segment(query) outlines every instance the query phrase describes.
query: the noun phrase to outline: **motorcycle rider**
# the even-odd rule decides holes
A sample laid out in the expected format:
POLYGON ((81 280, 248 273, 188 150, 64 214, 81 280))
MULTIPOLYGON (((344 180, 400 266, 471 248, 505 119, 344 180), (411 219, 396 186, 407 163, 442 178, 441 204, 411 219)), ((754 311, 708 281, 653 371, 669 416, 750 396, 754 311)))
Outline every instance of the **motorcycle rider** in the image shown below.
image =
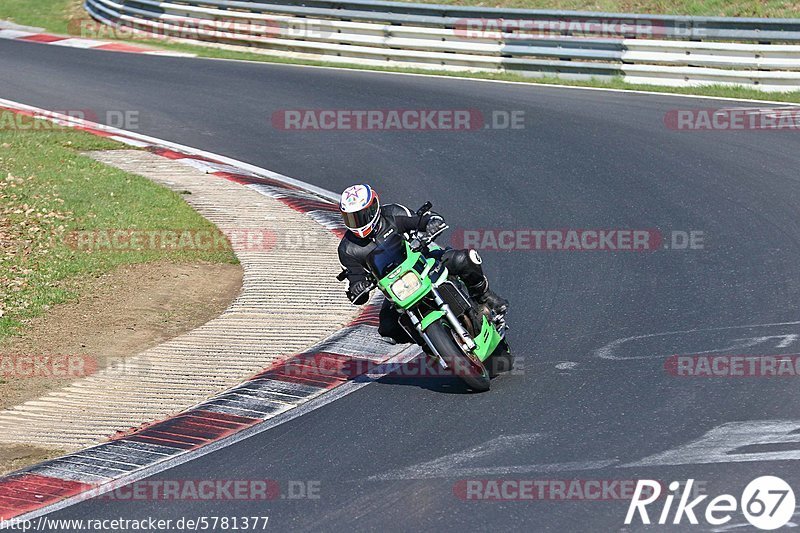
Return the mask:
MULTIPOLYGON (((339 207, 347 230, 338 247, 339 260, 345 270, 349 282, 347 296, 354 305, 363 305, 369 299, 366 290, 370 285, 366 264, 367 256, 376 248, 376 239, 390 235, 394 231, 401 233, 416 231, 434 236, 447 228, 444 219, 438 214, 431 212, 421 215, 414 214, 407 208, 398 204, 381 205, 378 195, 369 185, 361 184, 349 187, 342 193, 339 207)), ((481 266, 482 260, 476 250, 457 250, 448 248, 443 251, 440 258, 450 272, 457 276, 465 283, 470 295, 478 304, 486 306, 497 314, 505 314, 509 303, 489 289, 489 284, 481 266)), ((398 342, 416 341, 409 338, 405 328, 399 325, 400 314, 385 300, 380 313, 379 334, 398 342)))

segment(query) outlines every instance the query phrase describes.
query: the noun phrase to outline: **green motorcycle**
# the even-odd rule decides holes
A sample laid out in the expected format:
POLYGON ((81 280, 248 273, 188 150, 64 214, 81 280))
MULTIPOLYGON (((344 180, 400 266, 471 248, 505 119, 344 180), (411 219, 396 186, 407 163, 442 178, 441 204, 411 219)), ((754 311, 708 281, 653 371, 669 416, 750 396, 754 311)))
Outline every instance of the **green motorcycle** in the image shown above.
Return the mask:
MULTIPOLYGON (((401 315, 400 323, 410 336, 449 373, 459 377, 474 391, 482 392, 490 389, 490 378, 513 368, 513 356, 505 336, 508 328, 503 315, 496 315, 488 308, 473 301, 462 281, 448 274, 448 270, 440 258, 444 250, 433 242, 446 226, 434 235, 419 233, 412 235, 401 235, 394 232, 387 238, 379 239, 374 250, 368 255, 367 264, 370 275, 370 285, 362 295, 378 287, 401 315)), ((417 211, 418 215, 428 214, 433 205, 428 202, 417 211)), ((344 271, 336 277, 342 282, 348 272, 344 271)))

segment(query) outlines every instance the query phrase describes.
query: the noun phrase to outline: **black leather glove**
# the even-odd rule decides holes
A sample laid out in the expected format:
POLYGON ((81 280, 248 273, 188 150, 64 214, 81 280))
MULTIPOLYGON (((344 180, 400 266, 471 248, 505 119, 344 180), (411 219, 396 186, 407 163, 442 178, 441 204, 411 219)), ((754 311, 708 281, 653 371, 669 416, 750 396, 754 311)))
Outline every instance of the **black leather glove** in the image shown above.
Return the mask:
POLYGON ((349 286, 347 293, 348 299, 355 305, 362 305, 368 301, 369 297, 369 293, 365 291, 370 288, 371 284, 366 280, 359 280, 349 286))
POLYGON ((425 229, 425 233, 432 236, 441 231, 447 227, 447 225, 444 220, 440 215, 435 214, 431 214, 427 222, 425 229))

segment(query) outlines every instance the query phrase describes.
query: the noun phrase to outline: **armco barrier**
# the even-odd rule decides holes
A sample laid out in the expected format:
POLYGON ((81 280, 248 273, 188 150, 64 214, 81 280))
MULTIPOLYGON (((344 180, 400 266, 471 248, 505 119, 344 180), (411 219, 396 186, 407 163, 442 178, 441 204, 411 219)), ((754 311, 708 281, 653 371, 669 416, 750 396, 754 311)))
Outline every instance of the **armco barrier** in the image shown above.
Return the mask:
POLYGON ((85 7, 92 17, 105 24, 133 29, 137 32, 251 50, 277 56, 371 65, 398 66, 457 71, 514 72, 530 76, 551 75, 576 79, 622 77, 630 82, 678 86, 710 84, 745 85, 767 91, 800 90, 800 19, 746 19, 711 17, 685 17, 464 7, 363 0, 305 0, 302 4, 284 0, 275 0, 269 3, 225 0, 85 0, 85 7))

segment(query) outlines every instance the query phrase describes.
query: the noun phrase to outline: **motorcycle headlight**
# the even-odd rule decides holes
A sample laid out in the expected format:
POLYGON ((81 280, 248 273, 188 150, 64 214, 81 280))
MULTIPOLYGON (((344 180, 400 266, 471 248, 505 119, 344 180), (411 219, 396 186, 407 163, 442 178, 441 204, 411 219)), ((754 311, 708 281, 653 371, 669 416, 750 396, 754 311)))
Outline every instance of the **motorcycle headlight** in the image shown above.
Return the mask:
POLYGON ((412 272, 408 272, 391 285, 391 289, 395 296, 400 300, 405 300, 415 293, 421 286, 421 282, 418 276, 412 272))

